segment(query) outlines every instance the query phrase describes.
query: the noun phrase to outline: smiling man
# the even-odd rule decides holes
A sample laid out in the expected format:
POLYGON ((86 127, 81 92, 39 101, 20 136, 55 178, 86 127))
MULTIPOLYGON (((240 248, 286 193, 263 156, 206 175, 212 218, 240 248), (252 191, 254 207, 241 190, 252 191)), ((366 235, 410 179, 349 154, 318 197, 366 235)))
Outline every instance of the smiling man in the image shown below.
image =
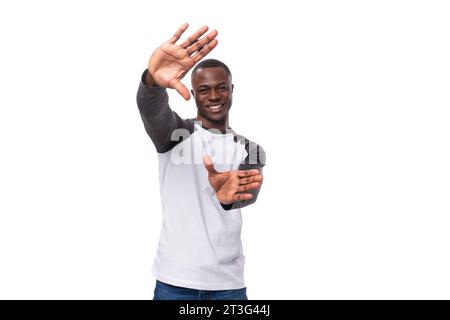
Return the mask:
POLYGON ((200 61, 217 45, 217 31, 212 31, 204 36, 208 29, 205 25, 181 43, 176 43, 189 25, 183 24, 172 38, 154 51, 142 76, 137 95, 137 102, 144 126, 158 152, 160 177, 160 188, 163 212, 163 222, 158 249, 152 271, 157 280, 154 295, 155 300, 227 299, 247 300, 244 279, 244 257, 242 248, 241 233, 242 220, 240 209, 255 202, 263 181, 262 170, 265 163, 265 153, 260 146, 235 133, 229 126, 229 112, 232 105, 233 86, 231 73, 228 67, 220 61, 212 59, 200 61), (167 88, 174 89, 186 99, 190 98, 189 90, 180 81, 196 63, 191 75, 192 92, 197 106, 197 117, 190 119, 183 119, 169 107, 167 88), (181 154, 182 161, 178 161, 181 154))
POLYGON ((231 72, 225 64, 217 60, 212 59, 208 60, 204 60, 195 67, 191 75, 191 82, 194 89, 190 91, 195 98, 198 111, 197 120, 202 121, 205 127, 214 128, 224 131, 228 126, 228 113, 232 104, 232 95, 234 87, 232 83, 232 79, 231 72))

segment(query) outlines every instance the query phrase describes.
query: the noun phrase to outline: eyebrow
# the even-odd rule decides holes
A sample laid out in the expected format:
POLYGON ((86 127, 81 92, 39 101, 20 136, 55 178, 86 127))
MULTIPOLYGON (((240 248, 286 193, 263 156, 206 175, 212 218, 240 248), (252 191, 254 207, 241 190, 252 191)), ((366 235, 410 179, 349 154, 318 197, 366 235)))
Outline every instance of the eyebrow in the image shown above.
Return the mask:
MULTIPOLYGON (((204 88, 208 88, 212 86, 205 84, 203 84, 199 86, 198 89, 201 88, 206 87, 204 88)), ((223 85, 227 85, 228 87, 228 83, 224 81, 225 82, 222 82, 214 86, 217 87, 223 85)))

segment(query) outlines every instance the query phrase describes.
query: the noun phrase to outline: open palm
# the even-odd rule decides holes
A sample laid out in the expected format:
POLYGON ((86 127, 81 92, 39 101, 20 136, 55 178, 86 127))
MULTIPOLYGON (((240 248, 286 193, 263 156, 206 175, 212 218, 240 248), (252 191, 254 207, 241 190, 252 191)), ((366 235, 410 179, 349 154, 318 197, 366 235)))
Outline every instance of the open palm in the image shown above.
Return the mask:
POLYGON ((208 31, 208 26, 203 26, 196 32, 189 37, 181 44, 175 44, 188 27, 188 23, 184 23, 173 36, 173 37, 156 49, 151 56, 148 65, 148 71, 154 83, 159 86, 174 89, 187 100, 191 97, 188 88, 180 81, 192 67, 214 49, 218 42, 215 38, 218 33, 215 29, 209 33, 204 38, 199 38, 208 31))
POLYGON ((208 180, 215 191, 218 199, 222 204, 230 204, 236 201, 251 200, 253 197, 252 193, 248 193, 249 190, 256 189, 262 184, 263 177, 257 169, 245 170, 232 170, 223 172, 219 172, 215 169, 211 159, 208 155, 203 158, 205 167, 208 172, 208 180))

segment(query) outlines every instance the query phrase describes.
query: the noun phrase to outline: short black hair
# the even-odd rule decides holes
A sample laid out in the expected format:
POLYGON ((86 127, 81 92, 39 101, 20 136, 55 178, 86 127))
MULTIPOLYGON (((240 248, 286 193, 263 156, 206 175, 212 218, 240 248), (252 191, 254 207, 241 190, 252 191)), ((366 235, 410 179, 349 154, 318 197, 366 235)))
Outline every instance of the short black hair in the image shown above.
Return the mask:
POLYGON ((207 59, 199 62, 194 68, 191 74, 191 79, 197 71, 198 69, 207 68, 214 68, 218 67, 223 68, 230 77, 232 77, 230 69, 222 62, 218 60, 214 59, 207 59))

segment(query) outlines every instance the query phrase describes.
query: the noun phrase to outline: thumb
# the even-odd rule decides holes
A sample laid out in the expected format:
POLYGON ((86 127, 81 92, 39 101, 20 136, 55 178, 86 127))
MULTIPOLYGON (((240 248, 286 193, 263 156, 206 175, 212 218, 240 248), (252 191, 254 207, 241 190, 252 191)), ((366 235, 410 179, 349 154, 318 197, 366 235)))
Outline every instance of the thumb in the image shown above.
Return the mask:
POLYGON ((168 86, 175 89, 185 100, 189 100, 190 99, 190 95, 189 91, 185 85, 181 83, 181 81, 175 78, 173 78, 173 79, 169 81, 168 86))
POLYGON ((204 165, 208 173, 218 173, 214 167, 213 163, 211 159, 208 155, 204 155, 203 158, 204 165))

